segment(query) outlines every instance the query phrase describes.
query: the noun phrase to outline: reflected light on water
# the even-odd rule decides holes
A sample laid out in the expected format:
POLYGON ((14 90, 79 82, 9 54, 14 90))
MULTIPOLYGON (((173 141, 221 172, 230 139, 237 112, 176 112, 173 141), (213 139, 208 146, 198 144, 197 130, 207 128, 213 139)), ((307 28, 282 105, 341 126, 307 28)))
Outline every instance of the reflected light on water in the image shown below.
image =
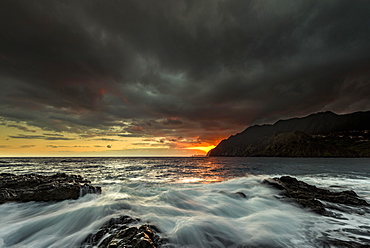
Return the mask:
POLYGON ((209 177, 205 178, 182 178, 175 182, 178 183, 200 183, 204 184, 216 182, 222 182, 223 180, 223 178, 221 177, 216 177, 218 178, 212 177, 209 177))
POLYGON ((201 182, 205 180, 201 178, 200 178, 183 178, 179 179, 176 183, 192 183, 201 182))
POLYGON ((175 181, 175 183, 200 183, 204 184, 206 183, 221 182, 227 179, 233 178, 227 172, 227 171, 223 165, 219 163, 215 163, 212 159, 208 158, 201 159, 194 161, 195 163, 190 167, 182 167, 183 173, 183 177, 182 177, 175 181), (189 175, 185 177, 184 175, 189 175))

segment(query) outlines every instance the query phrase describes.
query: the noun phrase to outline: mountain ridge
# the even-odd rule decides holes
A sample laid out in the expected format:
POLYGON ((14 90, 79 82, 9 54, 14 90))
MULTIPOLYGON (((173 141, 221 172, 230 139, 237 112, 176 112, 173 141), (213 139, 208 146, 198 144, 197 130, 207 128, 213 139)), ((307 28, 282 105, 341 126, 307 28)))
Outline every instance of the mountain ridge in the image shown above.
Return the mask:
POLYGON ((258 125, 250 126, 240 133, 233 135, 222 141, 213 149, 209 151, 208 156, 290 156, 295 157, 299 156, 308 157, 370 157, 370 111, 363 111, 340 115, 334 113, 330 111, 326 111, 313 114, 299 118, 294 118, 278 121, 273 124, 258 125))

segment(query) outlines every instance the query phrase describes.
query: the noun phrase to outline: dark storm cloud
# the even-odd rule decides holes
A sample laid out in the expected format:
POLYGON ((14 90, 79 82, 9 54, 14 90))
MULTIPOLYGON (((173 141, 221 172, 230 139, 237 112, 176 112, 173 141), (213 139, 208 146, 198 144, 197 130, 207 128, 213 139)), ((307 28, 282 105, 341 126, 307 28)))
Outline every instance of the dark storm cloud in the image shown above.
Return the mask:
POLYGON ((31 148, 36 146, 34 145, 24 145, 20 146, 20 148, 31 148))
POLYGON ((19 125, 15 124, 12 124, 0 123, 0 125, 4 125, 4 126, 16 128, 25 132, 36 132, 36 130, 31 130, 24 126, 19 125))
POLYGON ((96 140, 109 141, 120 141, 117 139, 113 139, 105 138, 102 138, 98 139, 93 139, 96 140))
POLYGON ((82 148, 86 148, 91 146, 76 146, 78 145, 72 146, 67 146, 61 145, 63 146, 50 145, 46 145, 46 147, 53 148, 63 148, 67 147, 82 148))
POLYGON ((36 135, 26 135, 20 134, 16 136, 8 136, 9 138, 24 139, 42 139, 46 138, 44 136, 36 135))
POLYGON ((46 133, 42 133, 44 134, 42 135, 51 136, 63 137, 64 136, 60 134, 46 133))
POLYGON ((117 136, 122 137, 132 137, 130 138, 138 137, 142 137, 145 135, 141 134, 119 134, 118 132, 117 136))
POLYGON ((48 140, 76 140, 73 138, 59 137, 46 137, 43 139, 48 140))
MULTIPOLYGON (((199 136, 210 141, 217 136, 226 136, 254 123, 270 122, 282 118, 304 115, 324 110, 330 110, 340 113, 370 109, 370 31, 370 2, 366 0, 352 1, 343 0, 331 1, 213 0, 185 1, 178 0, 144 1, 14 1, 2 2, 0 13, 0 85, 0 115, 9 120, 22 121, 49 131, 61 131, 77 133, 82 137, 93 137, 96 132, 116 133, 120 137, 181 136, 199 136), (113 126, 122 128, 110 131, 113 126)), ((19 135, 12 138, 23 138, 19 135)))
POLYGON ((183 122, 177 118, 173 118, 169 117, 167 118, 161 122, 165 125, 181 125, 183 122))
POLYGON ((53 140, 75 140, 74 138, 60 137, 49 137, 41 135, 29 135, 19 134, 17 135, 12 135, 8 136, 9 138, 18 139, 36 139, 53 140))
POLYGON ((50 145, 46 145, 46 147, 53 148, 57 148, 66 147, 70 147, 68 146, 60 146, 50 145))

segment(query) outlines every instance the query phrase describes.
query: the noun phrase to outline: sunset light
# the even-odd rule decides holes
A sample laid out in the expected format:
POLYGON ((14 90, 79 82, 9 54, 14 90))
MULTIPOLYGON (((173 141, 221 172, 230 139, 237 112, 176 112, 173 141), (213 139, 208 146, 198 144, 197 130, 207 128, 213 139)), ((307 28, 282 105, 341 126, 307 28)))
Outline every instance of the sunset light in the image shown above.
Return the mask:
POLYGON ((118 247, 147 248, 272 247, 367 247, 370 242, 370 39, 369 25, 370 1, 325 0, 154 0, 90 0, 77 1, 55 0, 1 0, 0 24, 0 248, 23 247, 27 248, 118 247))
POLYGON ((209 146, 203 146, 195 147, 197 146, 193 147, 188 147, 184 149, 198 150, 202 151, 206 153, 212 149, 216 147, 217 146, 211 145, 209 146))
POLYGON ((317 112, 329 110, 339 114, 369 110, 368 45, 368 27, 361 18, 369 16, 365 4, 320 1, 310 4, 288 2, 284 4, 265 1, 195 1, 160 1, 154 5, 139 1, 92 1, 87 4, 79 1, 46 1, 42 5, 36 1, 21 1, 15 0, 2 3, 2 37, 7 37, 0 44, 0 156, 18 156, 182 156, 205 155, 220 142, 255 125, 272 124, 281 119, 301 117, 317 112), (339 10, 350 10, 341 20, 339 10))

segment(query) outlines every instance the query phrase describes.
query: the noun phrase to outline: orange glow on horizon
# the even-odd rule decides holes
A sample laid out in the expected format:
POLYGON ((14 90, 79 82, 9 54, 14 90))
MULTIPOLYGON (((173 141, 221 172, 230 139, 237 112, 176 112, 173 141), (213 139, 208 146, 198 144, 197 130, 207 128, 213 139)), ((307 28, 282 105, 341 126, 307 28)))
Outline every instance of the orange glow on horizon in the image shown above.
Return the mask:
POLYGON ((186 147, 185 149, 199 150, 202 151, 206 153, 212 149, 216 147, 217 146, 211 145, 210 146, 206 146, 192 147, 186 147))

